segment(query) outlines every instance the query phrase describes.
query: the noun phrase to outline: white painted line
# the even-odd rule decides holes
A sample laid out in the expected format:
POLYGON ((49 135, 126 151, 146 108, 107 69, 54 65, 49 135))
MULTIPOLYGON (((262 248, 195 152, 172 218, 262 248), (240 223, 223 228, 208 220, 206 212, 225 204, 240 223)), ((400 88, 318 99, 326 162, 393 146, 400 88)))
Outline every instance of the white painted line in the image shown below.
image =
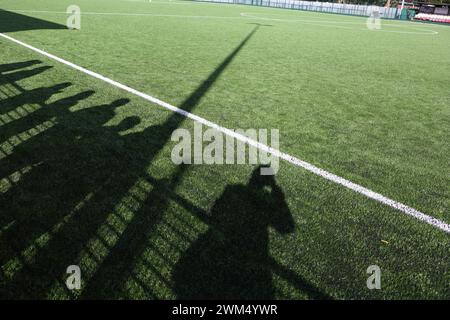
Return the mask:
MULTIPOLYGON (((256 16, 253 14, 245 13, 241 13, 240 16, 252 19, 257 19, 269 21, 284 22, 291 22, 311 25, 323 27, 341 28, 346 29, 357 30, 370 31, 381 32, 394 33, 405 34, 428 35, 436 35, 440 33, 434 30, 413 27, 410 25, 395 24, 389 23, 383 20, 383 26, 388 27, 395 27, 408 28, 414 30, 419 30, 419 32, 415 31, 407 31, 387 30, 383 29, 375 30, 370 30, 367 28, 356 29, 357 26, 365 25, 366 21, 355 22, 353 21, 343 21, 321 20, 310 20, 301 18, 301 19, 296 18, 294 19, 277 18, 263 17, 256 16), (355 25, 355 28, 347 26, 341 26, 341 24, 351 25, 355 25)), ((272 13, 271 16, 275 16, 272 13)))
POLYGON ((328 180, 341 185, 362 195, 391 207, 431 225, 445 232, 450 234, 450 225, 436 218, 432 217, 413 208, 384 196, 369 189, 326 171, 304 161, 254 140, 193 114, 149 95, 141 92, 94 72, 39 49, 4 34, 0 33, 0 37, 4 38, 40 54, 48 58, 61 63, 81 72, 103 81, 123 90, 140 97, 148 101, 198 122, 204 125, 215 129, 238 140, 248 144, 282 159, 328 180))
MULTIPOLYGON (((80 15, 89 15, 112 16, 116 16, 147 17, 145 16, 152 17, 157 17, 180 18, 205 19, 235 19, 242 20, 242 16, 219 16, 197 15, 189 15, 167 14, 145 13, 137 13, 115 12, 96 12, 82 11, 80 15)), ((67 13, 62 11, 35 10, 9 9, 7 11, 18 13, 27 13, 56 14, 67 15, 67 13)), ((249 17, 249 19, 257 19, 259 18, 249 17)))
MULTIPOLYGON (((335 21, 320 19, 322 20, 315 20, 300 18, 292 19, 261 17, 246 13, 240 13, 239 17, 231 16, 218 16, 196 15, 159 14, 149 13, 137 13, 115 12, 91 12, 87 11, 82 13, 82 15, 89 16, 120 16, 141 17, 170 18, 195 19, 225 19, 240 20, 245 19, 273 21, 278 22, 298 23, 321 27, 342 28, 340 29, 392 33, 403 34, 426 35, 436 35, 440 33, 436 31, 428 29, 418 28, 418 25, 415 26, 389 23, 383 21, 383 25, 387 27, 398 27, 411 29, 417 31, 402 31, 381 29, 379 30, 370 30, 365 27, 363 28, 358 28, 358 26, 365 26, 366 22, 365 19, 358 22, 352 21, 335 21), (354 27, 348 26, 350 25, 354 25, 354 27)), ((35 10, 7 9, 11 12, 22 13, 55 14, 67 15, 68 13, 61 11, 35 10)), ((275 14, 271 14, 272 17, 275 14)))

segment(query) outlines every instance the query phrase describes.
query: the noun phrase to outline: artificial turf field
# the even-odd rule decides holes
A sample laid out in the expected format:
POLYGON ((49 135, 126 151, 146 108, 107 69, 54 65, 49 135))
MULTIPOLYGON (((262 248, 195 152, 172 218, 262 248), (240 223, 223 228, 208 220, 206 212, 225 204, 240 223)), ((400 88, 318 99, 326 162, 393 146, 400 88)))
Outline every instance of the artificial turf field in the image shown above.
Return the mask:
MULTIPOLYGON (((178 128, 192 129, 195 122, 0 37, 0 298, 84 299, 95 298, 165 299, 182 298, 379 299, 450 298, 450 237, 446 232, 282 160, 271 194, 254 186, 251 179, 256 167, 249 165, 173 165, 171 133, 178 128), (65 282, 68 265, 80 265, 82 272, 82 290, 68 291, 65 282), (381 266, 382 290, 368 290, 366 269, 371 265, 381 266)), ((280 129, 280 150, 450 224, 449 154, 450 118, 450 27, 382 20, 382 30, 368 31, 365 18, 249 6, 173 1, 76 0, 82 11, 81 30, 66 30, 67 9, 72 0, 0 0, 0 32, 228 128, 255 128, 280 129)))

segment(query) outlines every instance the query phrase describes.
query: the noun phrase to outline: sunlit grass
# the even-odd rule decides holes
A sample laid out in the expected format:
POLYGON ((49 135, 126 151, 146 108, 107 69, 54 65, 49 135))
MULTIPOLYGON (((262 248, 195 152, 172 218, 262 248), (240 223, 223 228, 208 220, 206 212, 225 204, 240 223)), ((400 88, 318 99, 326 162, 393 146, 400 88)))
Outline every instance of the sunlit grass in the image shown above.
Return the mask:
MULTIPOLYGON (((264 217, 265 206, 248 209, 248 203, 265 203, 248 184, 255 168, 249 165, 175 166, 169 158, 174 144, 170 139, 173 128, 193 129, 193 122, 0 38, 0 70, 12 63, 23 63, 0 75, 0 260, 0 297, 65 299, 84 298, 173 299, 190 285, 198 288, 198 284, 183 274, 196 278, 189 268, 203 252, 212 261, 199 270, 200 278, 213 283, 236 260, 249 264, 240 273, 262 275, 261 289, 273 289, 272 298, 364 298, 446 298, 448 290, 448 234, 284 162, 275 178, 295 227, 284 235, 275 230, 277 210, 264 217), (83 269, 83 290, 71 292, 65 287, 66 267, 77 263, 83 269), (379 264, 383 272, 383 291, 369 291, 366 286, 368 265, 379 264), (252 246, 252 233, 260 244, 252 246), (231 224, 235 233, 227 233, 231 224)), ((29 10, 0 21, 0 30, 18 39, 190 111, 231 129, 248 128, 280 129, 282 150, 449 223, 448 156, 449 117, 450 29, 437 26, 404 23, 401 30, 428 29, 437 31, 438 35, 369 32, 362 18, 232 5, 148 3, 98 0, 78 0, 83 12, 124 12, 153 14, 148 16, 85 15, 79 31, 64 30, 65 8, 71 1, 20 1, 0 0, 0 9, 29 10), (427 67, 411 61, 411 57, 427 57, 427 67), (271 21, 241 16, 242 11, 257 17, 277 17, 271 21), (226 61, 248 35, 252 35, 230 60, 226 61), (321 20, 310 24, 284 20, 321 20), (55 13, 31 12, 44 9, 55 13)), ((230 280, 244 295, 253 296, 251 285, 230 280)))

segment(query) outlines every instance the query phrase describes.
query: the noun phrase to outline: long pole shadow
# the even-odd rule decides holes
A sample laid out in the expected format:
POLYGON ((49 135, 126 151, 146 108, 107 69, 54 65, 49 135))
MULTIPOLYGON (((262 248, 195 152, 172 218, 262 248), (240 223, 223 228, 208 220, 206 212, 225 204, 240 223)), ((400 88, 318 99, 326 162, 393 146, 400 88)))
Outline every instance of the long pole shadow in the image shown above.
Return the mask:
MULTIPOLYGON (((112 295, 114 290, 105 290, 105 286, 112 288, 117 287, 117 283, 124 283, 130 274, 146 248, 147 239, 162 218, 170 199, 160 196, 165 194, 167 189, 175 190, 177 186, 188 169, 188 166, 183 165, 178 167, 175 173, 166 183, 159 184, 151 191, 142 207, 135 215, 133 219, 128 225, 117 243, 110 249, 110 253, 96 271, 83 292, 82 298, 111 298, 109 297, 100 297, 101 294, 107 292, 112 295), (145 208, 152 208, 152 222, 142 229, 142 225, 148 215, 145 208), (109 279, 108 274, 110 269, 114 269, 114 274, 122 275, 120 279, 109 279), (120 261, 127 261, 127 264, 120 263, 120 261), (156 203, 156 208, 151 204, 156 203)), ((259 29, 259 25, 254 28, 241 42, 183 103, 179 107, 191 113, 220 76, 259 29)), ((156 149, 162 150, 169 141, 174 130, 180 127, 186 118, 174 113, 160 127, 160 140, 156 149)))
MULTIPOLYGON (((198 104, 203 96, 209 91, 212 86, 223 72, 229 65, 233 61, 236 56, 259 29, 261 25, 257 25, 247 36, 234 50, 208 77, 180 106, 181 109, 191 112, 198 104)), ((179 118, 179 116, 175 114, 172 116, 179 118)), ((180 122, 182 122, 184 118, 182 118, 180 122)))

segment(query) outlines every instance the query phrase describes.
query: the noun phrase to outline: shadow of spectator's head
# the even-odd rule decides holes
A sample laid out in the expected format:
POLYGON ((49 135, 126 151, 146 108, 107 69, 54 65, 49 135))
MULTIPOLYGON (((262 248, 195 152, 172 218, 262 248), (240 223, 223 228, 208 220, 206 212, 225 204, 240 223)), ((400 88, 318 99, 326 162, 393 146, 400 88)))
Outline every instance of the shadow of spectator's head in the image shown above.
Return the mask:
POLYGON ((274 228, 278 232, 282 234, 292 233, 295 229, 295 224, 291 213, 287 204, 282 190, 276 183, 274 175, 261 175, 261 169, 265 166, 258 166, 253 172, 248 185, 249 188, 256 198, 255 200, 261 202, 261 207, 263 210, 261 219, 265 219, 268 225, 274 228))
POLYGON ((73 84, 69 82, 65 82, 63 83, 62 83, 55 85, 52 87, 50 88, 53 90, 57 92, 59 92, 67 88, 73 84))
POLYGON ((131 116, 122 120, 115 128, 117 132, 123 132, 133 128, 138 125, 139 125, 141 121, 139 117, 137 116, 131 116))
POLYGON ((123 98, 124 99, 119 99, 112 102, 111 105, 113 108, 117 108, 125 105, 129 103, 130 101, 129 99, 123 98))

